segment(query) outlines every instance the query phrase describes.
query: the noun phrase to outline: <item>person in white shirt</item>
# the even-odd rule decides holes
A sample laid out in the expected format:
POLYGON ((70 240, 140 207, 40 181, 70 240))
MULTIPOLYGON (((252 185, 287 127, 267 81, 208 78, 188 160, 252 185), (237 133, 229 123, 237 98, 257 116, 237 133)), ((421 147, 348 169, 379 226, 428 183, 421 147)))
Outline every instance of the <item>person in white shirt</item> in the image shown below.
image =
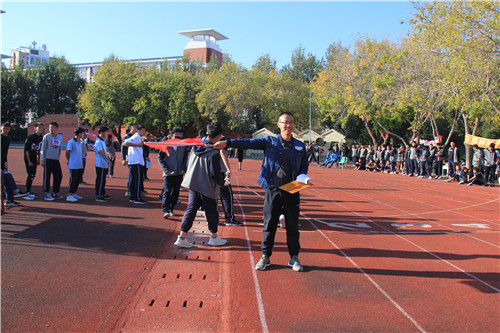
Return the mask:
POLYGON ((96 178, 95 187, 96 201, 101 202, 105 202, 112 198, 106 194, 105 188, 106 182, 106 178, 108 171, 109 164, 111 161, 110 157, 106 153, 106 146, 105 139, 109 130, 109 128, 105 126, 101 126, 98 131, 98 135, 95 143, 93 147, 95 154, 95 160, 96 178))
POLYGON ((83 137, 85 132, 83 128, 77 127, 74 131, 74 137, 67 143, 65 155, 67 160, 68 169, 70 170, 70 175, 68 195, 65 201, 76 202, 83 197, 76 194, 77 190, 82 178, 83 173, 83 169, 82 148, 81 141, 83 137))
POLYGON ((134 202, 136 204, 146 204, 146 201, 142 200, 140 194, 141 186, 140 186, 143 180, 143 172, 141 172, 141 166, 143 166, 144 168, 145 162, 143 154, 143 142, 142 138, 145 134, 145 128, 139 124, 138 128, 138 132, 133 135, 129 138, 124 140, 123 146, 128 147, 127 164, 128 162, 130 173, 130 202, 134 202))

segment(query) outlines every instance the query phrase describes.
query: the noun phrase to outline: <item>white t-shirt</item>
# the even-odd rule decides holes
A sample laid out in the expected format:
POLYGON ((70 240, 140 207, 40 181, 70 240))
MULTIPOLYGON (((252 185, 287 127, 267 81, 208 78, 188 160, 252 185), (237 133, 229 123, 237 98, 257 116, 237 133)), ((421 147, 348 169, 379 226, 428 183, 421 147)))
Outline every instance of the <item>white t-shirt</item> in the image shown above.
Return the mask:
MULTIPOLYGON (((143 166, 145 165, 144 160, 143 152, 143 148, 141 147, 129 146, 128 149, 128 165, 132 165, 139 164, 143 166)), ((123 141, 126 143, 130 143, 139 144, 143 141, 139 133, 135 133, 133 136, 123 141)))
POLYGON ((71 169, 83 169, 82 150, 81 144, 78 140, 78 142, 73 138, 67 143, 66 150, 66 151, 70 151, 70 154, 68 162, 68 168, 71 169))

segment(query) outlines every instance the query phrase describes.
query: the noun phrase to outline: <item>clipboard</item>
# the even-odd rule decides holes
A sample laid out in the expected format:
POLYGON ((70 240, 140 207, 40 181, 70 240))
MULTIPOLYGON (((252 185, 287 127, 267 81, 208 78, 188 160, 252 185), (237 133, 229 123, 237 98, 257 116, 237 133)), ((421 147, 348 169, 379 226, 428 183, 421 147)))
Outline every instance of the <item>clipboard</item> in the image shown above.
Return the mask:
POLYGON ((297 180, 295 180, 291 182, 281 186, 279 188, 292 194, 296 193, 311 186, 311 184, 306 184, 297 180))

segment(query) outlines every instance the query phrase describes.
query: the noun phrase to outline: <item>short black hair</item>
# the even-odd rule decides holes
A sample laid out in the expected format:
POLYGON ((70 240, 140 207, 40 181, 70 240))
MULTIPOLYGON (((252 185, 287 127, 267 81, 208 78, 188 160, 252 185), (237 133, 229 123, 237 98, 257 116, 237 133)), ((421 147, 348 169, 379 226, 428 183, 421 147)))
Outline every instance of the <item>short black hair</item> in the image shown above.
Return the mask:
POLYGON ((137 130, 141 130, 141 129, 145 128, 145 127, 141 125, 137 125, 137 130))
POLYGON ((172 128, 171 132, 172 134, 175 133, 182 133, 184 132, 182 128, 178 127, 173 127, 175 128, 172 128))
POLYGON ((35 128, 42 126, 43 128, 43 123, 37 123, 35 124, 34 125, 35 128))
POLYGON ((99 130, 98 128, 98 133, 107 132, 109 131, 109 128, 108 127, 103 125, 104 126, 100 126, 99 130))
POLYGON ((10 122, 6 122, 2 124, 2 126, 7 127, 9 127, 10 129, 11 125, 10 122))
POLYGON ((204 129, 200 129, 198 132, 198 137, 202 138, 206 136, 206 130, 204 129))
POLYGON ((53 121, 52 123, 51 121, 49 125, 53 125, 51 126, 58 128, 59 126, 57 122, 53 121))
POLYGON ((81 133, 85 133, 85 130, 84 129, 80 127, 76 127, 74 131, 74 135, 76 136, 80 134, 81 133))
POLYGON ((222 127, 220 123, 216 122, 212 122, 207 124, 207 134, 211 139, 216 138, 218 135, 222 134, 222 127))
POLYGON ((138 126, 138 124, 136 123, 130 123, 129 128, 133 126, 138 126))
POLYGON ((278 117, 278 120, 281 116, 285 115, 288 115, 294 118, 294 116, 291 112, 285 111, 286 112, 282 112, 278 117))

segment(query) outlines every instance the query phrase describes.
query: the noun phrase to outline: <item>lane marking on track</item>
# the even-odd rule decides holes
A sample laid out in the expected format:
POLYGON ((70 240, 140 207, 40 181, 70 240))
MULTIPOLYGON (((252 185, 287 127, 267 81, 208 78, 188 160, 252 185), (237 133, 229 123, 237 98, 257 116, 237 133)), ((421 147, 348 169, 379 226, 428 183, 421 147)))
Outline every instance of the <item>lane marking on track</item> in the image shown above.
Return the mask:
POLYGON ((385 290, 369 275, 353 260, 329 238, 305 215, 301 213, 302 216, 307 219, 310 224, 334 247, 357 269, 375 286, 377 290, 378 290, 411 322, 412 322, 417 329, 421 332, 426 332, 417 322, 414 318, 409 315, 385 290))
MULTIPOLYGON (((249 253, 251 269, 253 278, 256 296, 259 316, 262 328, 262 332, 268 333, 269 331, 265 314, 262 295, 260 288, 260 286, 256 272, 255 267, 255 263, 249 235, 247 225, 246 216, 240 198, 241 196, 240 187, 238 184, 238 198, 236 198, 237 202, 240 207, 241 212, 244 223, 245 237, 246 237, 248 253, 249 253)), ((238 179, 239 178, 235 177, 238 183, 238 179)))
POLYGON ((474 228, 487 229, 491 228, 486 224, 471 223, 469 224, 451 224, 454 226, 458 226, 474 228))
MULTIPOLYGON (((409 320, 410 320, 420 332, 426 332, 416 321, 416 320, 409 315, 386 291, 382 289, 379 284, 374 281, 366 272, 343 251, 320 230, 307 216, 301 213, 302 216, 307 219, 310 224, 330 243, 338 250, 341 252, 344 257, 350 261, 352 265, 358 269, 391 303, 409 320)), ((258 196, 263 198, 261 195, 251 189, 247 185, 246 188, 258 196)))
MULTIPOLYGON (((357 212, 350 209, 326 196, 316 191, 318 197, 322 197, 329 200, 334 203, 340 206, 346 210, 350 211, 355 214, 379 227, 409 243, 423 251, 427 252, 429 254, 468 276, 473 279, 490 288, 496 292, 500 294, 500 289, 499 289, 484 281, 472 274, 467 272, 461 268, 452 263, 445 259, 415 243, 397 233, 393 232, 382 225, 374 221, 369 218, 364 216, 357 212)), ((402 212, 407 212, 401 209, 400 209, 402 212)))
MULTIPOLYGON (((455 208, 450 209, 442 210, 431 211, 418 213, 418 215, 425 215, 432 214, 445 213, 455 211, 459 211, 477 207, 492 203, 496 201, 499 201, 500 199, 494 199, 489 201, 477 204, 466 206, 455 208)), ((396 215, 384 215, 380 217, 401 217, 401 215, 394 214, 396 215)), ((475 217, 471 217, 476 220, 480 219, 485 220, 483 219, 475 217)), ((460 213, 462 214, 470 217, 471 216, 461 212, 460 213)), ((429 205, 431 204, 427 202, 423 204, 429 205)), ((416 215, 412 213, 408 214, 414 215, 416 215)))
MULTIPOLYGON (((395 207, 391 205, 374 198, 370 197, 366 195, 360 195, 353 191, 345 189, 344 190, 350 193, 355 196, 360 197, 365 199, 368 198, 375 202, 391 208, 395 210, 398 210, 407 214, 407 216, 414 216, 419 218, 425 221, 431 222, 435 224, 448 229, 452 232, 459 233, 463 235, 497 248, 500 248, 500 246, 477 237, 475 237, 469 233, 462 231, 458 231, 449 227, 449 226, 443 224, 420 216, 420 215, 425 213, 412 213, 398 207, 395 207)), ((321 193, 318 195, 342 206, 336 201, 321 193)), ((404 215, 384 215, 380 217, 401 217, 404 215)), ((463 209, 464 207, 459 208, 447 210, 449 211, 463 209)), ((500 200, 500 199, 495 199, 493 200, 486 203, 488 203, 493 201, 500 200)), ((482 205, 480 204, 469 206, 470 207, 482 205)), ((314 192, 319 193, 317 190, 313 190, 314 192)), ((463 213, 459 213, 463 215, 467 215, 463 213)), ((356 213, 357 215, 361 216, 360 214, 356 213)))

